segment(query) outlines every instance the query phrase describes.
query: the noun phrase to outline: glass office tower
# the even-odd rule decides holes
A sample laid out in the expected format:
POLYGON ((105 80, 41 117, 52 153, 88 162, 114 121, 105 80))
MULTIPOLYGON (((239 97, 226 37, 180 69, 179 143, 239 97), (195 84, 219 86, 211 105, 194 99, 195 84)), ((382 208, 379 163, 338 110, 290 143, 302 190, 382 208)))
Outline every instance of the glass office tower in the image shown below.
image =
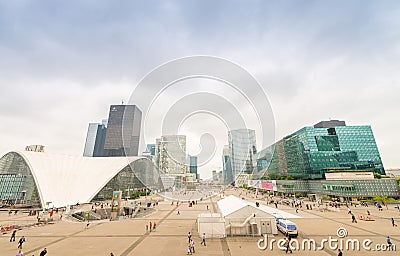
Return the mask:
POLYGON ((110 108, 107 129, 104 146, 104 156, 138 156, 139 144, 140 139, 141 119, 142 114, 139 108, 135 105, 111 105, 110 108))
POLYGON ((250 129, 239 129, 235 130, 228 131, 229 153, 229 158, 230 158, 233 175, 234 178, 237 175, 243 173, 251 174, 254 170, 253 165, 253 156, 257 153, 256 146, 256 138, 255 131, 250 129))
POLYGON ((224 145, 223 152, 222 161, 223 159, 223 175, 224 185, 229 185, 233 183, 234 181, 233 173, 232 170, 232 166, 229 151, 229 147, 228 145, 224 145))
POLYGON ((268 168, 268 173, 278 173, 282 175, 289 175, 295 178, 312 179, 323 178, 326 170, 338 169, 341 170, 366 170, 381 174, 385 174, 382 162, 375 140, 372 130, 370 126, 347 126, 343 124, 336 126, 329 125, 329 121, 324 124, 318 123, 318 127, 322 126, 326 128, 305 127, 294 133, 283 138, 283 140, 275 144, 275 152, 271 164, 268 168))
POLYGON ((83 156, 94 157, 100 157, 104 155, 104 146, 107 129, 105 125, 104 124, 94 123, 89 123, 85 145, 83 156))

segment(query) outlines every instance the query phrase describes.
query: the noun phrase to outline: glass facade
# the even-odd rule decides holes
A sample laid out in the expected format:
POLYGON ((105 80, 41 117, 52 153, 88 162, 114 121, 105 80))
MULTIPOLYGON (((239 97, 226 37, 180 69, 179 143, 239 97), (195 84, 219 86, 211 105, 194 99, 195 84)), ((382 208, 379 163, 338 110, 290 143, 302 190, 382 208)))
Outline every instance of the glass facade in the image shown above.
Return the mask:
POLYGON ((316 194, 332 196, 351 197, 372 197, 379 196, 398 197, 399 195, 398 185, 395 179, 375 179, 371 180, 277 180, 277 186, 278 192, 293 194, 299 192, 309 194, 316 194))
POLYGON ((274 145, 274 154, 270 165, 267 170, 268 173, 272 173, 284 175, 289 175, 295 178, 306 179, 319 179, 324 177, 324 171, 331 169, 368 170, 384 175, 384 170, 381 158, 370 126, 338 126, 326 128, 305 127, 294 133, 286 137, 274 145))
POLYGON ((229 152, 232 168, 233 176, 236 177, 236 175, 243 173, 251 174, 254 170, 253 165, 253 156, 257 153, 256 146, 256 136, 254 130, 246 129, 240 129, 236 130, 232 130, 228 132, 229 152))
POLYGON ((189 172, 192 173, 196 174, 196 178, 197 176, 197 156, 189 156, 189 172))
POLYGON ((41 204, 39 194, 33 177, 28 165, 22 157, 18 154, 14 152, 10 152, 3 156, 0 160, 0 199, 4 202, 15 204, 26 204, 34 206, 40 206, 41 204))
POLYGON ((104 156, 138 156, 141 124, 141 119, 142 113, 136 105, 111 105, 110 109, 104 146, 104 156))
POLYGON ((128 197, 135 191, 144 187, 143 183, 137 178, 129 165, 128 165, 108 182, 107 185, 102 188, 93 199, 92 201, 100 201, 108 199, 111 199, 113 191, 122 191, 122 197, 128 197))
POLYGON ((229 149, 228 145, 224 145, 222 157, 223 165, 223 177, 224 183, 225 185, 229 185, 232 184, 233 181, 234 183, 234 179, 233 175, 231 162, 229 153, 229 149))
POLYGON ((156 165, 161 172, 167 174, 184 174, 186 171, 186 135, 166 135, 156 140, 155 157, 155 161, 156 165))
POLYGON ((84 156, 90 157, 103 156, 104 154, 104 146, 107 128, 104 124, 94 123, 90 123, 88 128, 83 157, 84 156))

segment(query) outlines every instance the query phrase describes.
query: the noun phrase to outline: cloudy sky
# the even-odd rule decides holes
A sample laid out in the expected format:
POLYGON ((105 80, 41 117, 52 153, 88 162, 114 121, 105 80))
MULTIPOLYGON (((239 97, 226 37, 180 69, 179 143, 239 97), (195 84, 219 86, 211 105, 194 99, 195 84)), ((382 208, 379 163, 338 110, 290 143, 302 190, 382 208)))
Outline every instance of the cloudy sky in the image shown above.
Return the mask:
MULTIPOLYGON (((275 134, 278 139, 302 127, 329 118, 346 120, 349 125, 368 124, 372 125, 385 167, 400 167, 398 130, 400 126, 400 3, 396 1, 361 1, 0 1, 0 153, 22 148, 29 144, 44 144, 48 152, 82 155, 88 123, 107 117, 109 105, 127 101, 140 79, 157 66, 170 60, 192 55, 209 55, 222 57, 238 64, 251 73, 262 85, 269 99, 275 118, 275 134)), ((217 135, 219 140, 226 140, 225 132, 217 135)))

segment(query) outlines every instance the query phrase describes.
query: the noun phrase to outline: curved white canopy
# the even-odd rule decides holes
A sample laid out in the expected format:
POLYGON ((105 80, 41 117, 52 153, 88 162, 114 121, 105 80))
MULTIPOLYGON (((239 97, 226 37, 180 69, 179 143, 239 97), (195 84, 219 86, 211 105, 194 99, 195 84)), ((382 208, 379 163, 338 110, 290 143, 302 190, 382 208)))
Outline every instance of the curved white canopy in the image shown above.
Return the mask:
POLYGON ((27 163, 34 177, 38 190, 42 205, 46 205, 46 202, 51 202, 53 206, 58 207, 80 203, 89 203, 97 193, 117 174, 130 163, 140 159, 147 159, 143 157, 94 157, 72 156, 60 154, 52 154, 40 152, 22 151, 13 151, 22 156, 27 163))

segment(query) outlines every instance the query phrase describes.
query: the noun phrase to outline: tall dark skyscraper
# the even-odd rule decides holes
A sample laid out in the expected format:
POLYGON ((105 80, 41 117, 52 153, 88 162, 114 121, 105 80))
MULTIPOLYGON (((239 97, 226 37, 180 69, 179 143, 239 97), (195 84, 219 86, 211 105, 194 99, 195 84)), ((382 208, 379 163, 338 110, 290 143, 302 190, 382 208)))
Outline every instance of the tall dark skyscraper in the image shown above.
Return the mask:
POLYGON ((107 128, 107 132, 104 145, 104 156, 137 156, 138 154, 140 137, 141 121, 142 111, 135 105, 111 105, 110 108, 107 128))

